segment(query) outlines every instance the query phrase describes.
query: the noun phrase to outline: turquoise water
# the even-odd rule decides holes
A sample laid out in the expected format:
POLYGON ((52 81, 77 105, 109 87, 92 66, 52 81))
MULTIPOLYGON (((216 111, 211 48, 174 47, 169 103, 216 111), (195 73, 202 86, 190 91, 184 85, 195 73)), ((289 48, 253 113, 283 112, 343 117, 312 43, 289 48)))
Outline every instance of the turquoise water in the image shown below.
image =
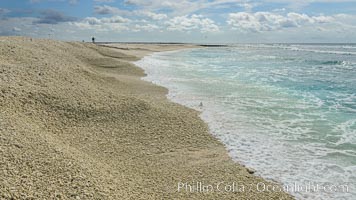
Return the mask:
POLYGON ((212 134, 224 143, 231 157, 236 161, 255 169, 259 175, 280 182, 284 185, 299 185, 303 186, 308 184, 333 185, 338 186, 347 185, 347 190, 309 192, 305 191, 288 191, 299 199, 356 199, 356 46, 350 45, 287 45, 275 44, 261 45, 241 45, 219 48, 206 48, 153 54, 136 63, 144 69, 148 75, 145 79, 169 88, 169 98, 174 101, 198 110, 202 111, 201 117, 208 123, 212 134))

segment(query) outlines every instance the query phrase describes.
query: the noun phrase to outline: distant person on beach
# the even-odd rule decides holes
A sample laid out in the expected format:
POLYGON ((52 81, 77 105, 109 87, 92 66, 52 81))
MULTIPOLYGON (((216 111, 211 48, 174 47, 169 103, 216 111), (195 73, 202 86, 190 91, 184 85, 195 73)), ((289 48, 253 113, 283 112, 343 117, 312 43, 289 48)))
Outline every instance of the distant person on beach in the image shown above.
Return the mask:
POLYGON ((95 37, 92 37, 92 42, 95 43, 95 37))

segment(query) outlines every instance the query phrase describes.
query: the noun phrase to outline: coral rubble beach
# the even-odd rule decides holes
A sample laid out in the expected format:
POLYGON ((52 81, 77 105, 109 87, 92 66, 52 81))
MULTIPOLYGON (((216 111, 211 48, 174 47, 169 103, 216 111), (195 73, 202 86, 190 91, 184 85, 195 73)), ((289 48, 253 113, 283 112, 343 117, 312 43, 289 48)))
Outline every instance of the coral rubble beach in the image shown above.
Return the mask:
POLYGON ((114 44, 109 47, 77 42, 67 42, 19 37, 0 37, 0 199, 7 199, 235 199, 293 199, 288 193, 272 191, 259 191, 253 186, 262 183, 268 185, 274 184, 254 175, 252 171, 231 161, 223 145, 209 134, 207 125, 199 118, 199 112, 171 102, 166 99, 167 89, 141 80, 144 71, 131 63, 152 52, 194 47, 187 45, 140 44, 114 44), (245 186, 245 191, 217 191, 215 186, 223 181, 225 186, 234 183, 245 186), (214 191, 203 191, 193 187, 201 183, 214 186, 214 191), (194 190, 189 190, 182 186, 190 183, 194 190))

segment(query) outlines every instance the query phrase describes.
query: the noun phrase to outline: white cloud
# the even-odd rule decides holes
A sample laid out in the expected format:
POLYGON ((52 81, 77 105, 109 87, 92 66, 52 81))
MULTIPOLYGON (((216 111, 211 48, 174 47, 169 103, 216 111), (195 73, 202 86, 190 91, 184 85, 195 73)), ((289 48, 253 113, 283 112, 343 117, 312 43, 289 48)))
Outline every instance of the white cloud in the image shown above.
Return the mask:
POLYGON ((146 10, 157 11, 162 9, 166 9, 170 10, 171 14, 175 16, 179 16, 193 13, 200 10, 208 8, 213 8, 223 6, 238 6, 250 9, 256 5, 256 3, 250 3, 246 0, 199 0, 195 1, 191 0, 179 0, 181 1, 173 0, 125 0, 124 2, 127 4, 136 6, 142 8, 146 10))
POLYGON ((148 17, 151 19, 156 20, 162 20, 167 18, 168 16, 165 14, 160 14, 148 11, 137 11, 137 14, 148 17))
POLYGON ((105 5, 101 6, 94 6, 94 13, 102 15, 117 15, 138 16, 142 16, 147 17, 154 20, 162 20, 167 18, 168 17, 166 14, 156 13, 150 11, 144 10, 138 10, 132 11, 122 10, 116 7, 108 6, 109 5, 105 5))
POLYGON ((124 18, 120 16, 112 16, 114 17, 106 18, 102 18, 99 20, 103 23, 126 23, 131 21, 130 19, 124 18))
POLYGON ((118 8, 110 6, 104 5, 102 6, 94 6, 94 12, 95 14, 104 15, 130 15, 131 13, 131 12, 126 10, 122 10, 118 8))
POLYGON ((261 4, 259 1, 255 2, 253 2, 249 0, 214 0, 212 1, 207 1, 203 4, 206 5, 202 8, 213 8, 217 7, 222 8, 228 8, 232 6, 238 6, 245 9, 247 11, 251 11, 252 9, 253 8, 261 4))
POLYGON ((82 22, 87 22, 92 25, 104 24, 109 23, 125 23, 130 22, 130 20, 126 18, 124 18, 120 16, 112 16, 114 17, 106 18, 100 18, 100 19, 93 17, 89 17, 85 18, 82 22))
POLYGON ((259 12, 253 13, 241 12, 236 13, 230 13, 227 22, 233 29, 237 29, 243 31, 261 32, 266 31, 270 31, 282 29, 286 28, 306 26, 316 24, 321 24, 330 23, 335 21, 334 17, 330 16, 309 16, 305 14, 294 13, 292 12, 285 15, 277 14, 269 12, 259 12))
POLYGON ((197 15, 193 14, 195 15, 187 16, 188 15, 176 17, 165 22, 165 23, 168 27, 166 28, 171 31, 175 31, 190 32, 194 30, 199 30, 203 33, 208 32, 218 32, 220 28, 216 25, 214 21, 208 18, 205 18, 201 15, 197 15))
POLYGON ((124 0, 125 4, 132 5, 142 8, 146 10, 156 11, 162 9, 167 9, 172 11, 170 12, 174 15, 181 14, 179 15, 186 14, 196 11, 202 6, 197 2, 195 2, 187 0, 176 1, 172 0, 124 0))
POLYGON ((342 14, 337 14, 333 16, 336 20, 343 23, 344 24, 346 24, 356 26, 356 15, 342 14))
POLYGON ((161 27, 157 24, 150 23, 149 21, 143 19, 141 20, 133 20, 119 16, 115 16, 111 17, 98 18, 94 17, 88 17, 79 22, 72 22, 71 24, 83 30, 93 30, 96 32, 140 32, 142 31, 147 32, 151 32, 159 30, 161 30, 161 27))
POLYGON ((136 24, 134 27, 133 31, 136 32, 145 31, 150 32, 160 29, 160 27, 154 24, 146 24, 142 25, 136 24))
POLYGON ((300 10, 300 9, 309 5, 313 3, 325 3, 323 4, 331 3, 335 3, 352 2, 356 2, 356 0, 263 0, 263 2, 267 4, 270 3, 283 3, 289 5, 287 6, 295 10, 300 10))
POLYGON ((74 25, 82 29, 93 29, 97 31, 119 31, 117 32, 128 30, 128 26, 126 25, 132 20, 119 16, 115 16, 108 18, 104 18, 88 17, 79 22, 74 22, 70 24, 74 25))
POLYGON ((88 17, 86 18, 81 22, 78 23, 86 23, 90 25, 97 25, 101 24, 101 22, 98 18, 92 17, 88 17))

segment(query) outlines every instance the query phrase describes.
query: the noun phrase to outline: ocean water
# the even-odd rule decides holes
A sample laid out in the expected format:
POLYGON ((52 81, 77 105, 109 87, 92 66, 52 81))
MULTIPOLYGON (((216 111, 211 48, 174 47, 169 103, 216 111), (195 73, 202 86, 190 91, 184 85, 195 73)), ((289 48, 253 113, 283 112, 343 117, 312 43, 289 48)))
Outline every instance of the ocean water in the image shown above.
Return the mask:
POLYGON ((202 111, 201 116, 208 124, 212 134, 225 144, 230 156, 236 161, 256 170, 258 175, 281 183, 285 186, 321 186, 326 188, 314 190, 301 189, 287 190, 298 199, 356 199, 356 45, 346 45, 260 44, 227 46, 226 47, 193 49, 173 52, 157 53, 146 57, 135 63, 145 70, 148 75, 144 79, 168 88, 169 92, 168 96, 171 100, 192 108, 202 111))

